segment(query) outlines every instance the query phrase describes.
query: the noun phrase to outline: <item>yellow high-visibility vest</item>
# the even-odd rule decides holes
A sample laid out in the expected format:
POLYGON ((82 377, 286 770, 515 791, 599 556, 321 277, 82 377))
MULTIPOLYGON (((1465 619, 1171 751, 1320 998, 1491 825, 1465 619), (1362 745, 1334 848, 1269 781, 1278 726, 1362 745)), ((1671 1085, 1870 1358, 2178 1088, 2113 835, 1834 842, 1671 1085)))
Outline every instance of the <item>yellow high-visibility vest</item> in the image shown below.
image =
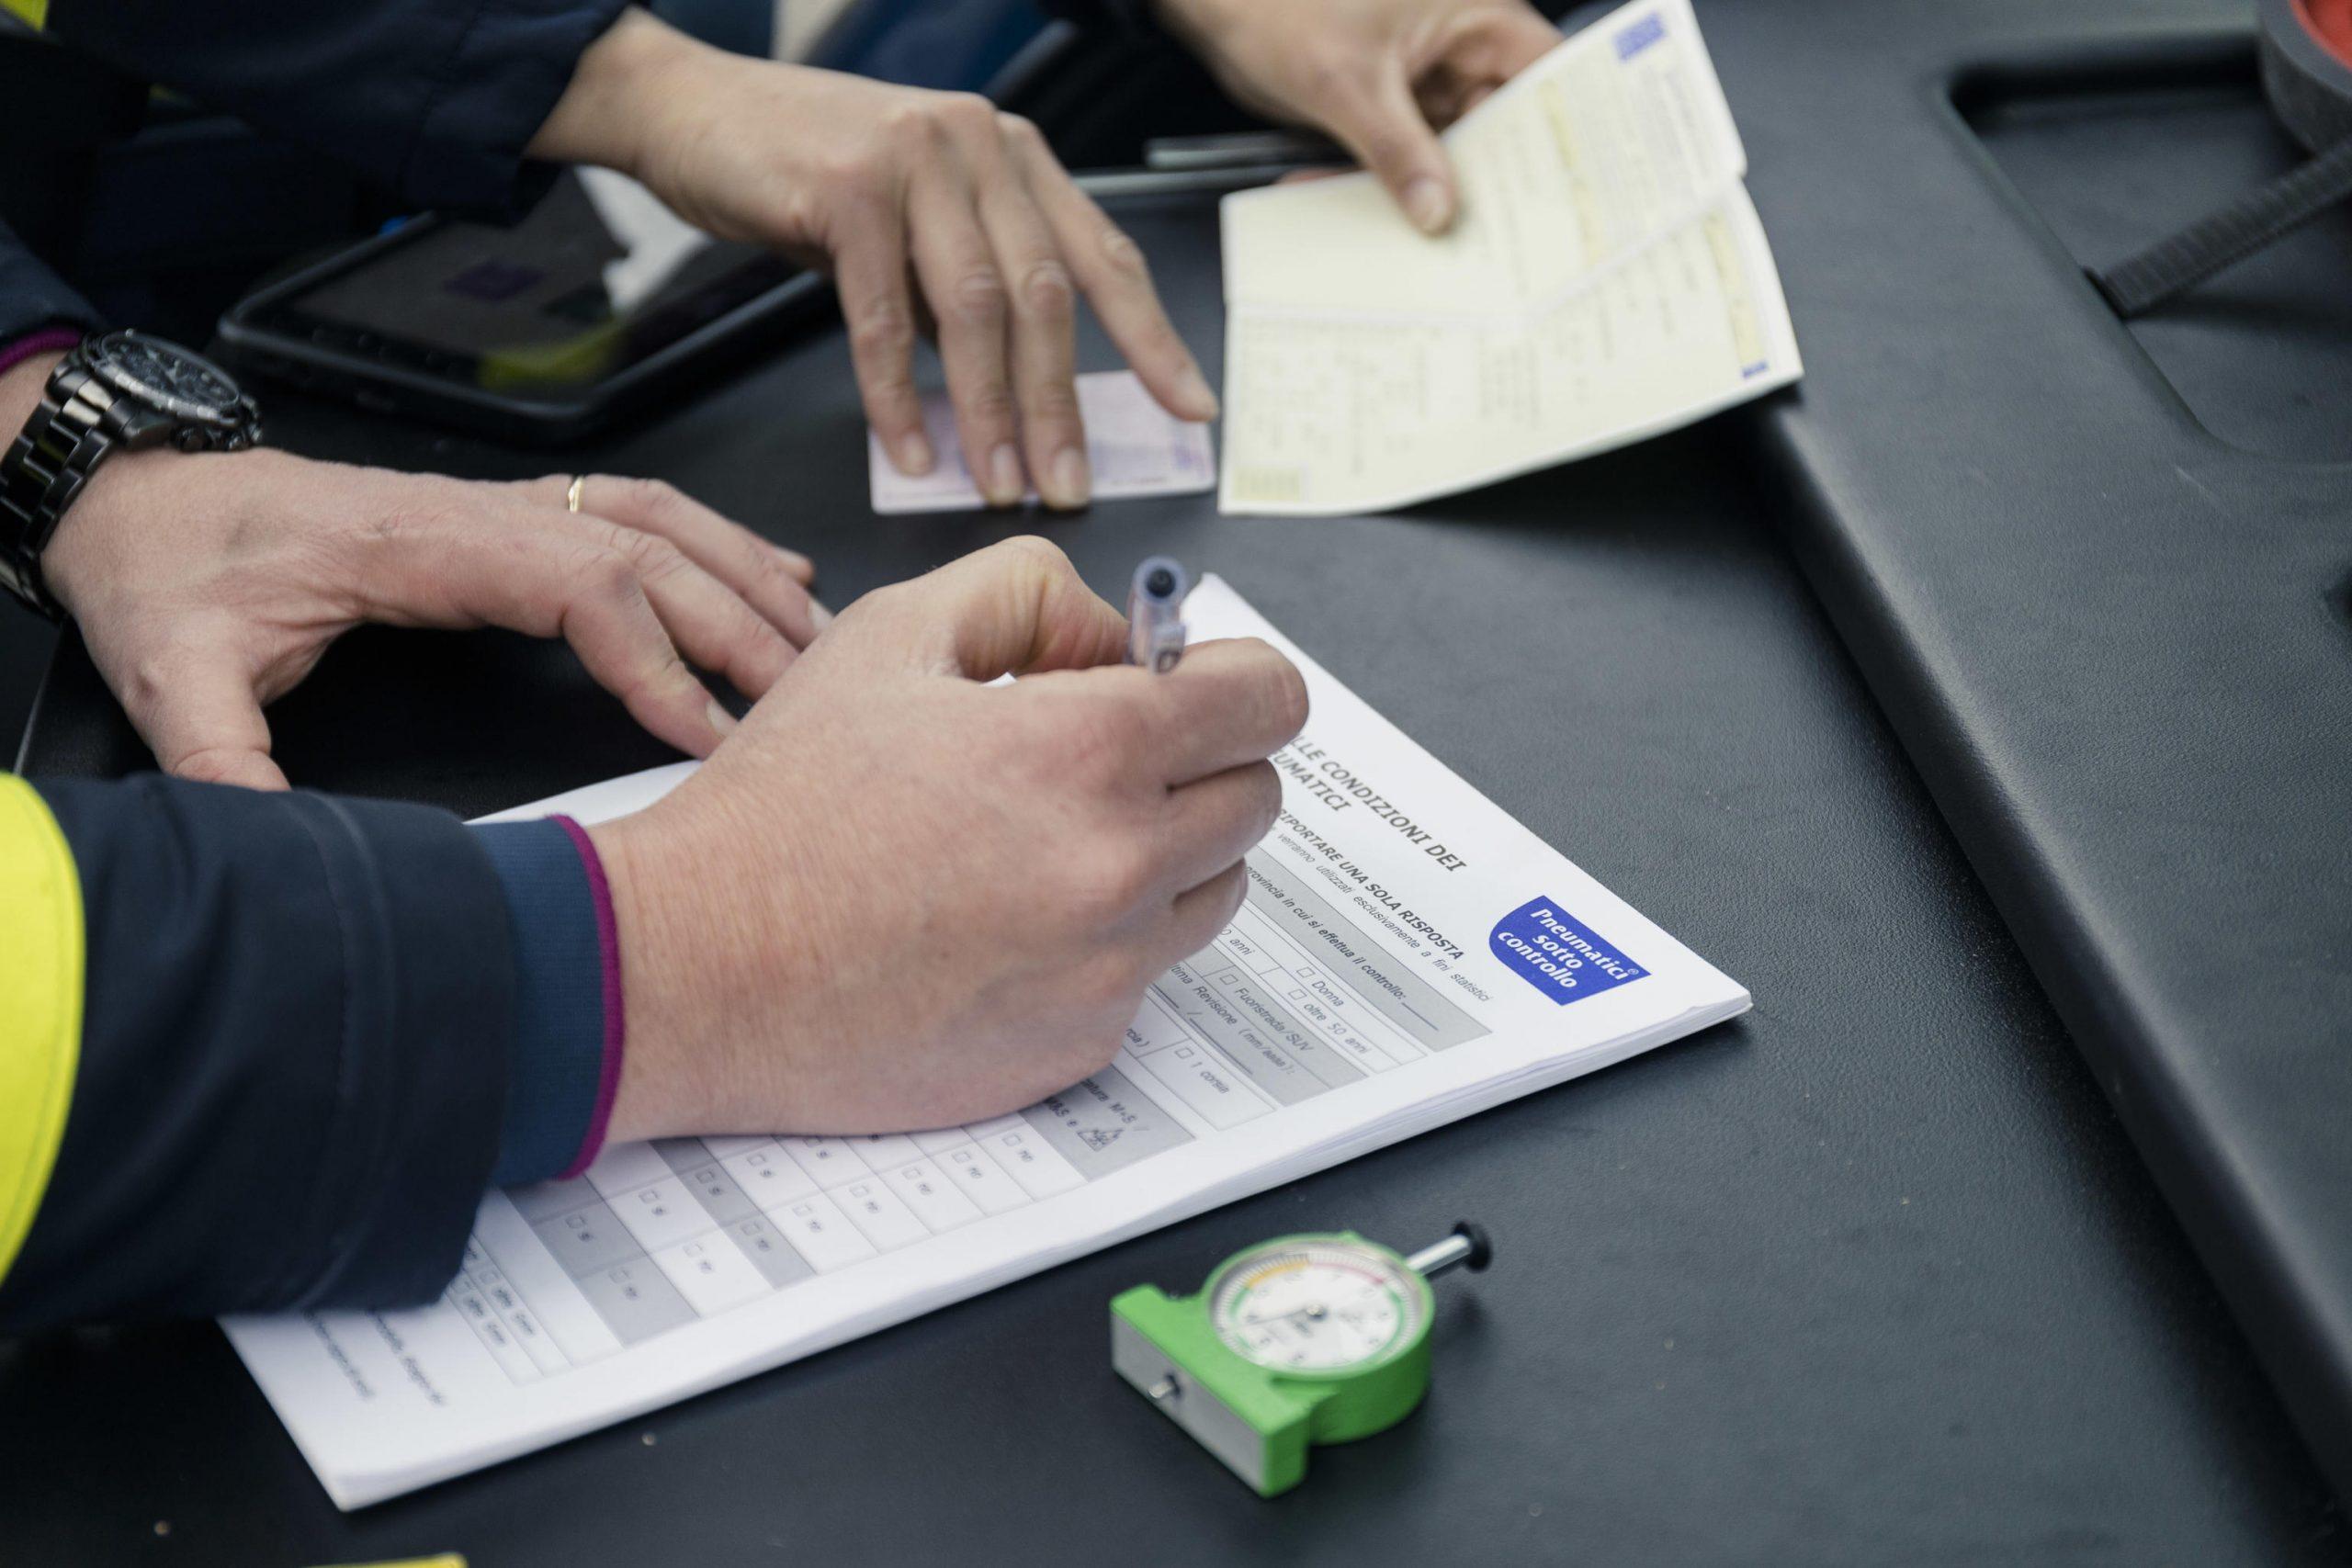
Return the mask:
POLYGON ((84 999, 85 928, 77 870, 62 831, 40 796, 21 779, 0 773, 0 1280, 13 1265, 42 1201, 62 1136, 77 1069, 84 999))

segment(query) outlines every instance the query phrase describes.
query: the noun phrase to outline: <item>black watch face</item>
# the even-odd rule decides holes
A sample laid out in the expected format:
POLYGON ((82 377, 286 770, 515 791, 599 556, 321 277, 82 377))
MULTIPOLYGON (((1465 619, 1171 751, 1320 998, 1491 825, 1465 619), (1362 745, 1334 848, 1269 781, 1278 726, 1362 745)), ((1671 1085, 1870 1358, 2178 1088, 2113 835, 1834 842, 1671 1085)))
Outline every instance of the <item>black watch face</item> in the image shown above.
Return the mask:
POLYGON ((179 417, 213 423, 232 423, 240 417, 241 389, 226 373, 199 355, 163 340, 127 331, 100 339, 88 353, 89 370, 116 389, 179 417))

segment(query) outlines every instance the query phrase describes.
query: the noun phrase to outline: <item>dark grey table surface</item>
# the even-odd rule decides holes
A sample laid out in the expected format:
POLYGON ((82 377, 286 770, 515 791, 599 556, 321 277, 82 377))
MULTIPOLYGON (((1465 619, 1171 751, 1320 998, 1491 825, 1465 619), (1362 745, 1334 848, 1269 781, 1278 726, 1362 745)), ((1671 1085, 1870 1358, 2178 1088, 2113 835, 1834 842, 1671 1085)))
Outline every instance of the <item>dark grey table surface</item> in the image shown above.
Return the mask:
POLYGON ((1809 372, 1797 394, 1763 413, 1760 446, 1795 554, 1939 807, 2343 1495, 2352 1497, 2352 215, 2342 209, 2127 330, 2083 276, 2301 161, 2258 90, 2251 7, 2221 0, 1983 0, 1968 6, 1761 3, 1713 10, 1708 29, 1753 157, 1751 185, 1780 257, 1809 372), (1849 133, 1826 135, 1825 102, 1849 133))
MULTIPOLYGON (((2342 1512, 1760 506, 1751 414, 1630 451, 1387 519, 1279 522, 1218 518, 1205 497, 1127 502, 1043 526, 1102 588, 1157 548, 1225 575, 1309 652, 1496 801, 1753 989, 1757 1009, 1736 1023, 649 1418, 356 1515, 336 1514, 214 1328, 132 1326, 0 1348, 0 1561, 291 1565, 461 1549, 477 1563, 850 1562, 2341 1562, 2352 1551, 2342 1512), (1316 1455, 1299 1493, 1255 1500, 1115 1380, 1104 1358, 1107 1298, 1140 1280, 1187 1287, 1233 1247, 1281 1231, 1345 1224, 1410 1245, 1466 1214, 1495 1233, 1496 1268, 1443 1291, 1431 1401, 1394 1433, 1316 1455)), ((485 810, 662 759, 559 650, 500 637, 358 635, 276 712, 282 760, 298 782, 485 810)), ((875 519, 865 507, 864 437, 840 343, 830 335, 792 349, 677 417, 554 465, 661 474, 815 557, 836 603, 1039 520, 875 519)), ((272 411, 287 445, 322 456, 513 477, 550 462, 281 398, 272 411)), ((1125 204, 1183 331, 1214 367, 1220 325, 1213 206, 1189 198, 1125 204)), ((32 760, 58 771, 112 773, 141 758, 72 649, 47 687, 32 760)))

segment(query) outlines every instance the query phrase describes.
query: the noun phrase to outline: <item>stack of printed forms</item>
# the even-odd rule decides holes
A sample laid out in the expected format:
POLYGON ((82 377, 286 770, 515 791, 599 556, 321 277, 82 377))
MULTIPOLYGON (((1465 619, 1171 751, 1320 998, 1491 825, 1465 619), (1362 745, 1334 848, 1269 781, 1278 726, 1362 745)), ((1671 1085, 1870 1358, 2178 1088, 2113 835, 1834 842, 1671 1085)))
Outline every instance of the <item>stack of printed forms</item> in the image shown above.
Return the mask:
POLYGON ((1794 381, 1802 371, 1787 308, 1759 221, 1744 188, 1745 152, 1687 0, 1637 0, 1573 36, 1464 118, 1443 137, 1463 192, 1459 220, 1442 238, 1419 234, 1368 173, 1237 193, 1222 203, 1227 332, 1222 512, 1269 514, 1345 514, 1403 506, 1647 438, 1794 381))

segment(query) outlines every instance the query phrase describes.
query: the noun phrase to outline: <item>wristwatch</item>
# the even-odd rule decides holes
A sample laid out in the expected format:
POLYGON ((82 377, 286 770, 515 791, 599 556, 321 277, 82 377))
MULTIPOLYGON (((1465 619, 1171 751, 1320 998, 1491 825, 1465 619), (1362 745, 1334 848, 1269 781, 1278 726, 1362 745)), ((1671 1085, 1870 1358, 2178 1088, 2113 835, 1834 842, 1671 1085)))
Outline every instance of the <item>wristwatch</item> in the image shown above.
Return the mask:
POLYGON ((260 441, 262 429, 258 407, 226 372, 201 356, 167 341, 133 331, 119 331, 85 341, 51 370, 42 400, 0 462, 0 585, 52 620, 63 615, 40 573, 40 557, 63 514, 98 465, 113 453, 169 444, 187 452, 242 450, 260 441))

